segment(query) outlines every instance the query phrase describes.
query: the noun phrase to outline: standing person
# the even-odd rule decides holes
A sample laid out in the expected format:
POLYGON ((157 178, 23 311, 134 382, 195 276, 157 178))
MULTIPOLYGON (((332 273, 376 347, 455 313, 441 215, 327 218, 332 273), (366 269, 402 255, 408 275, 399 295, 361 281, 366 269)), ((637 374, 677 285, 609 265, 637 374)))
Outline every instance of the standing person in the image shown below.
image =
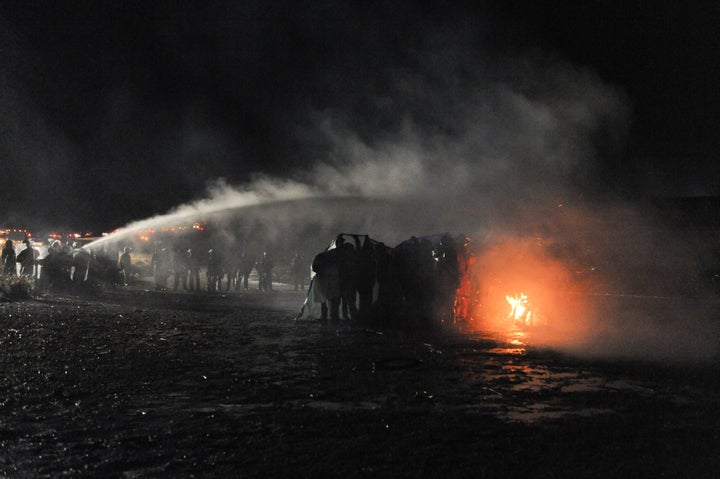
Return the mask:
POLYGON ((156 291, 161 288, 160 283, 160 255, 159 250, 156 243, 153 254, 151 258, 151 264, 153 269, 153 273, 155 284, 156 291))
POLYGON ((435 289, 437 293, 434 299, 434 311, 440 321, 449 322, 454 322, 454 306, 457 289, 460 285, 460 275, 457 250, 454 240, 446 233, 441 239, 436 256, 435 285, 435 289))
POLYGON ((56 284, 62 285, 64 276, 63 271, 63 257, 62 246, 60 242, 56 240, 51 243, 48 249, 46 256, 40 260, 41 266, 41 272, 39 280, 40 288, 48 292, 52 286, 56 284))
POLYGON ((190 291, 201 291, 200 280, 200 265, 197 257, 192 249, 188 249, 186 253, 186 261, 188 269, 187 274, 188 279, 187 288, 190 291))
POLYGON ((207 291, 210 293, 216 292, 221 292, 221 288, 220 286, 223 275, 222 264, 222 259, 219 253, 215 249, 210 249, 208 253, 207 282, 207 291))
POLYGON ((10 276, 14 276, 17 274, 16 263, 16 255, 12 240, 8 239, 6 241, 2 251, 1 257, 3 265, 3 274, 10 276))
POLYGON ((81 246, 78 242, 74 242, 72 251, 69 253, 71 277, 72 282, 76 284, 81 284, 87 281, 90 268, 91 254, 81 246))
POLYGON ((229 292, 231 288, 235 289, 235 287, 238 277, 238 261, 235 252, 231 253, 233 254, 228 255, 225 265, 226 281, 227 279, 225 292, 229 292))
POLYGON ((271 255, 264 251, 259 264, 258 271, 260 276, 259 285, 259 289, 266 291, 272 291, 272 271, 274 267, 274 263, 271 255))
POLYGON ((173 249, 171 261, 173 274, 173 290, 177 291, 182 282, 186 277, 186 257, 180 249, 176 247, 173 249))
POLYGON ((339 235, 336 240, 336 245, 338 262, 339 282, 342 314, 344 320, 357 319, 356 294, 357 278, 355 249, 351 244, 346 242, 343 236, 339 235))
POLYGON ((432 242, 426 238, 422 238, 417 243, 414 255, 414 277, 416 292, 415 301, 415 305, 410 305, 410 312, 418 319, 422 321, 430 321, 433 317, 432 309, 437 293, 435 285, 436 260, 439 261, 435 256, 434 246, 432 242))
POLYGON ((131 271, 132 261, 130 253, 131 249, 129 247, 125 246, 121 255, 118 261, 118 268, 120 273, 121 279, 123 285, 127 286, 128 282, 128 278, 131 277, 131 271))
POLYGON ((304 288, 304 284, 307 274, 305 260, 302 254, 296 251, 291 261, 291 272, 293 280, 294 287, 294 291, 298 291, 299 288, 304 288))
POLYGON ((260 256, 258 260, 256 262, 256 269, 258 276, 258 289, 262 291, 265 283, 265 280, 263 274, 264 270, 263 269, 263 263, 265 255, 264 251, 260 256))
POLYGON ((375 286, 376 274, 375 256, 370 239, 367 236, 362 244, 359 236, 355 236, 356 252, 356 272, 357 289, 359 300, 358 314, 361 319, 367 318, 369 316, 373 298, 373 287, 375 286))
POLYGON ((30 276, 34 278, 37 277, 36 273, 37 269, 36 267, 39 256, 39 251, 33 247, 32 239, 26 239, 22 242, 26 244, 26 248, 17 255, 16 261, 21 264, 20 274, 24 276, 30 276))
POLYGON ((151 260, 154 269, 156 286, 156 290, 167 290, 167 282, 169 274, 170 263, 170 259, 166 248, 160 248, 155 251, 151 260))
POLYGON ((338 248, 333 248, 316 255, 312 263, 312 269, 316 274, 315 278, 314 301, 321 304, 321 315, 320 322, 324 324, 327 322, 328 314, 333 322, 337 322, 339 318, 340 292, 338 268, 338 248))
POLYGON ((378 243, 374 249, 374 255, 376 270, 376 278, 378 289, 378 294, 376 306, 371 307, 371 315, 370 320, 376 320, 380 318, 397 318, 400 314, 402 308, 403 296, 402 280, 401 271, 398 266, 398 259, 393 254, 392 250, 387 247, 384 243, 378 243))
POLYGON ((190 254, 189 256, 190 280, 189 288, 194 291, 200 291, 200 262, 197 256, 193 250, 187 250, 190 254), (194 290, 192 284, 194 283, 194 290))
POLYGON ((200 269, 194 256, 191 248, 188 248, 183 255, 184 256, 183 261, 185 265, 185 273, 182 278, 183 290, 192 292, 197 284, 199 289, 200 277, 200 269), (195 276, 198 276, 197 281, 195 281, 195 276))
MULTIPOLYGON (((244 252, 241 255, 239 267, 239 274, 242 275, 242 281, 243 289, 248 290, 249 286, 249 277, 252 271, 255 266, 255 262, 253 256, 244 252)), ((238 282, 236 288, 239 289, 240 285, 240 278, 238 278, 238 282)))

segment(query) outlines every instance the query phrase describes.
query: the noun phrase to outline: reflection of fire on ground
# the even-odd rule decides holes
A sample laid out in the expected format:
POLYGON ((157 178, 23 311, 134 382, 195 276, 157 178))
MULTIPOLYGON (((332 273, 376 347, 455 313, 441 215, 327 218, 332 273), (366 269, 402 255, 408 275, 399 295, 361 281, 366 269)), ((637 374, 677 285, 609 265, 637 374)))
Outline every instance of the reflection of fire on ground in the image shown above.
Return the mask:
POLYGON ((456 310, 456 317, 467 317, 471 328, 477 330, 515 330, 519 327, 532 329, 533 342, 539 345, 556 346, 583 342, 592 321, 592 314, 588 299, 589 284, 575 275, 569 259, 550 254, 540 240, 533 238, 523 239, 506 239, 474 253, 466 266, 466 274, 458 292, 459 302, 467 313, 456 310))

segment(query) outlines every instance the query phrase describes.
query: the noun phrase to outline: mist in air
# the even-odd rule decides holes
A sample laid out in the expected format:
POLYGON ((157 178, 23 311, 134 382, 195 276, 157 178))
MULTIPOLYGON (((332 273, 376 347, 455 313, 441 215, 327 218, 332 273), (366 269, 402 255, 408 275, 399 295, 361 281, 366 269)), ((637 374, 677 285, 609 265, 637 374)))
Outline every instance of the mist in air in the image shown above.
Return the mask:
MULTIPOLYGON (((697 359, 716 355, 717 330, 698 279, 705 245, 688 246, 658 218, 645 214, 645 210, 615 198, 598 155, 620 149, 629 114, 623 93, 600 80, 594 73, 550 55, 533 55, 493 65, 466 63, 462 78, 453 76, 460 65, 426 63, 426 71, 399 73, 389 92, 366 100, 380 111, 391 103, 397 115, 393 128, 370 135, 354 130, 342 110, 309 111, 301 134, 316 146, 317 159, 283 177, 260 176, 245 184, 231 185, 221 179, 209 186, 207 197, 178 207, 169 213, 127 225, 123 231, 202 220, 226 230, 221 241, 242 241, 260 230, 266 242, 300 241, 300 237, 320 248, 338 232, 365 233, 391 246, 407 238, 448 231, 471 236, 482 255, 475 274, 480 284, 489 285, 499 275, 523 277, 516 286, 507 278, 503 284, 545 297, 545 312, 555 332, 536 339, 550 347, 602 357, 679 358, 697 359), (688 288, 701 297, 700 301, 688 300, 688 288)), ((442 49, 427 53, 428 58, 447 58, 442 49)), ((489 309, 482 311, 491 319, 503 313, 489 309)))
MULTIPOLYGON (((295 212, 306 221, 366 226, 391 243, 412 236, 447 230, 470 232, 512 228, 520 224, 528 230, 537 226, 537 215, 562 203, 572 208, 604 191, 604 172, 600 170, 595 144, 597 138, 620 144, 627 119, 622 93, 603 83, 592 72, 568 64, 552 56, 532 56, 492 65, 480 58, 454 58, 458 47, 454 40, 425 53, 422 71, 400 71, 382 95, 370 94, 364 99, 387 127, 369 130, 351 119, 348 112, 335 108, 308 110, 296 134, 314 149, 306 164, 279 176, 260 175, 253 181, 235 185, 221 179, 209 185, 206 198, 178 207, 168 214, 149 220, 158 223, 184 217, 202 218, 223 211, 297 199, 356 198, 356 210, 343 204, 341 214, 325 217, 295 212), (388 218, 400 223, 396 226, 385 223, 388 218), (441 64, 432 59, 445 58, 441 64)), ((334 201, 326 201, 324 207, 333 212, 334 201)))
MULTIPOLYGON (((632 118, 630 102, 623 91, 603 81, 590 69, 570 63, 553 53, 537 50, 498 57, 471 45, 472 29, 428 30, 427 39, 412 49, 412 58, 402 66, 382 65, 381 87, 354 82, 346 103, 309 104, 292 116, 292 134, 304 161, 293 161, 283 174, 256 173, 250 181, 217 178, 207 185, 205 196, 154 217, 133 221, 97 244, 129 241, 135 231, 200 221, 209 224, 220 247, 232 247, 253 238, 292 249, 301 243, 316 252, 338 233, 366 233, 391 247, 410 237, 446 232, 471 236, 478 251, 494 253, 477 264, 486 266, 473 274, 485 285, 500 277, 538 277, 531 281, 545 298, 558 298, 546 310, 565 328, 545 342, 550 346, 582 354, 612 357, 702 358, 717 354, 718 334, 712 317, 715 306, 698 281, 709 245, 686 243, 679 232, 666 227, 662 219, 616 197, 616 170, 609 168, 622 146, 632 118)), ((204 162, 243 162, 249 153, 229 138, 229 134, 187 114, 180 127, 185 142, 152 154, 167 159, 168 169, 191 148, 211 153, 204 162)), ((343 79, 318 72, 317 83, 337 97, 343 79)), ((99 142, 111 137, 118 122, 105 122, 99 142)), ((72 148, 59 148, 72 157, 72 148)))

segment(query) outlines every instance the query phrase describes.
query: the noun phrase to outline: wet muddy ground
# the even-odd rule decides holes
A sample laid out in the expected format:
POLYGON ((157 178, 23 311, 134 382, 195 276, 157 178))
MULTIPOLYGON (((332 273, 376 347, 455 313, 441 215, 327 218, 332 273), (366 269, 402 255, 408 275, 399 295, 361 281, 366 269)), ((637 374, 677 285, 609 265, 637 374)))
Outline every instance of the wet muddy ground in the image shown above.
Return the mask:
POLYGON ((407 332, 293 321, 304 295, 287 290, 265 295, 258 291, 214 297, 137 289, 91 297, 45 296, 26 301, 0 304, 0 363, 0 478, 299 477, 717 477, 720 466, 720 370, 717 363, 669 364, 581 360, 515 343, 509 335, 407 332))

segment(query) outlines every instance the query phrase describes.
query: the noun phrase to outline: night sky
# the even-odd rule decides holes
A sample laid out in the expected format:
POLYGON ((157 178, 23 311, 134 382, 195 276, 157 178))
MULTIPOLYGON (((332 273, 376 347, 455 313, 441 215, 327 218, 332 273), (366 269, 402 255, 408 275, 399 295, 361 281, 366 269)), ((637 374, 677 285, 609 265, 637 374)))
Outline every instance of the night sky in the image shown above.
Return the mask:
MULTIPOLYGON (((583 167, 575 163, 564 172, 579 189, 601 195, 636 197, 720 195, 720 136, 717 132, 720 114, 720 2, 507 1, 487 2, 307 2, 197 1, 27 1, 5 2, 0 8, 0 191, 0 224, 38 228, 47 226, 106 231, 204 196, 207 187, 221 178, 231 185, 242 185, 262 175, 307 181, 306 173, 319 163, 341 165, 347 160, 330 138, 339 131, 363 145, 390 144, 411 126, 419 137, 442 137, 445 152, 455 137, 466 139, 467 122, 455 122, 467 92, 512 92, 496 98, 542 99, 551 115, 567 95, 592 108, 591 121, 581 123, 583 167)), ((503 153, 496 132, 523 132, 518 114, 504 115, 508 102, 486 100, 476 113, 463 112, 463 117, 492 118, 493 147, 483 149, 480 133, 473 138, 479 156, 492 154, 500 163, 515 153, 503 153)), ((465 140, 461 155, 472 156, 465 140)), ((517 141, 505 142, 509 152, 517 141)))

